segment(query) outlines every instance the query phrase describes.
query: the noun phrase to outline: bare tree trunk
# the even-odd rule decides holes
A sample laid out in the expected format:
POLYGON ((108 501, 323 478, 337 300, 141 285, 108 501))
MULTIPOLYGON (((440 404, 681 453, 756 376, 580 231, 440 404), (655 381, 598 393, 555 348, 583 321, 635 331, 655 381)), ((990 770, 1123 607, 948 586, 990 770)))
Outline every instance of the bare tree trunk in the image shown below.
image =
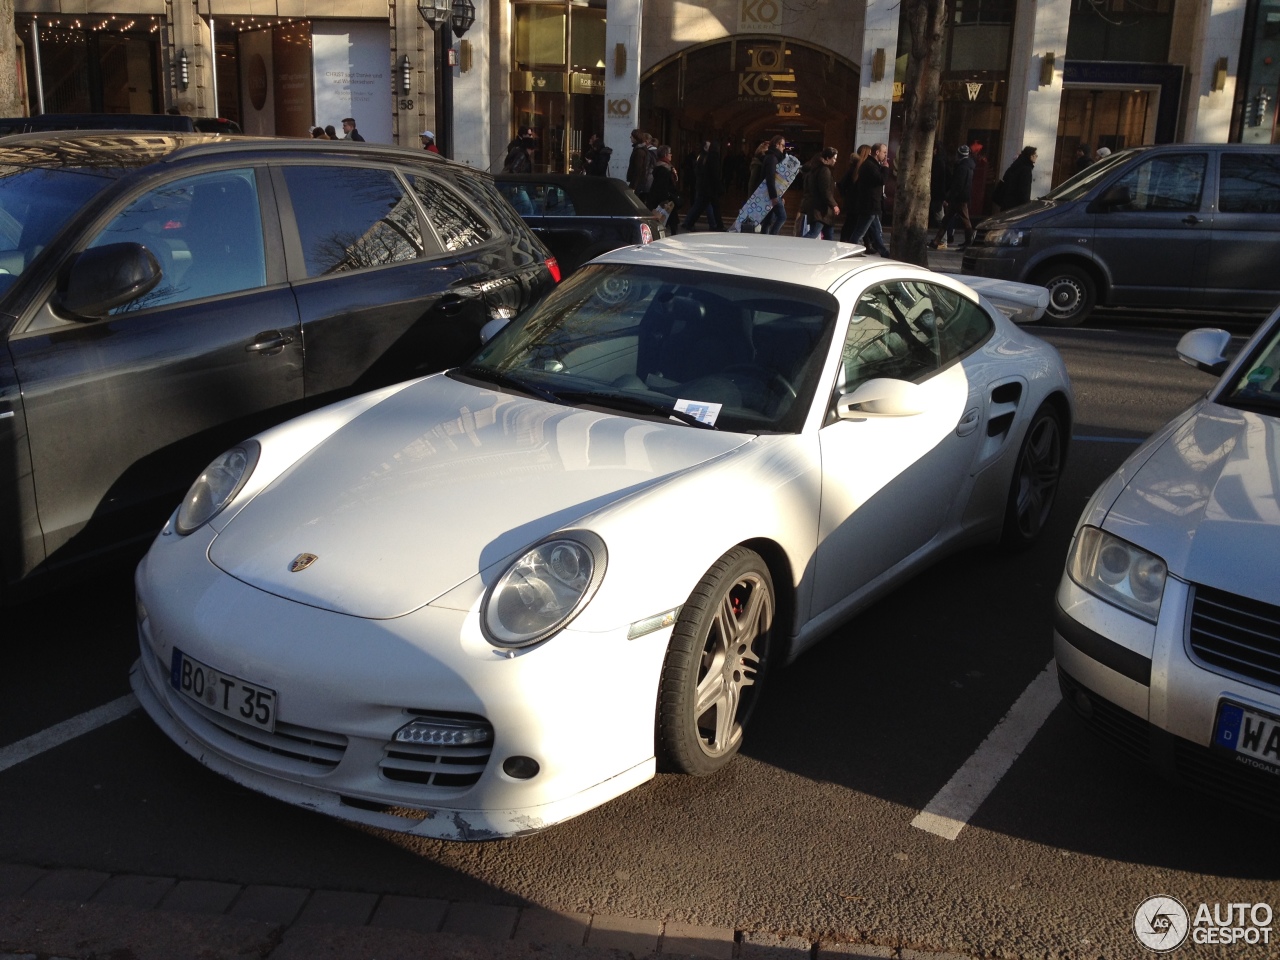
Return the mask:
POLYGON ((9 117, 20 116, 22 113, 18 81, 14 18, 14 0, 0 0, 0 116, 9 117))
POLYGON ((898 161, 899 177, 895 196, 892 247, 895 259, 927 266, 927 245, 930 233, 929 214, 932 155, 938 121, 938 106, 944 30, 948 9, 947 0, 903 0, 906 8, 906 21, 911 35, 905 82, 906 105, 898 161))

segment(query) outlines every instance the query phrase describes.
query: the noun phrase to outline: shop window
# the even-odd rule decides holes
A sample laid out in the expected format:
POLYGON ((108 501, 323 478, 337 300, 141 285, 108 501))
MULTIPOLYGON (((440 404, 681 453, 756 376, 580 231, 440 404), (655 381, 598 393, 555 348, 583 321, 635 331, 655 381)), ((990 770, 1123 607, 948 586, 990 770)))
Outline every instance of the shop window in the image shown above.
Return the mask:
POLYGON ((1101 3, 1090 0, 1072 0, 1066 57, 1077 60, 1163 63, 1167 62, 1173 22, 1173 0, 1107 0, 1101 3))
POLYGON ((406 261, 420 257, 425 251, 416 208, 392 171, 373 168, 352 168, 321 166, 290 166, 283 169, 303 250, 308 278, 406 261))

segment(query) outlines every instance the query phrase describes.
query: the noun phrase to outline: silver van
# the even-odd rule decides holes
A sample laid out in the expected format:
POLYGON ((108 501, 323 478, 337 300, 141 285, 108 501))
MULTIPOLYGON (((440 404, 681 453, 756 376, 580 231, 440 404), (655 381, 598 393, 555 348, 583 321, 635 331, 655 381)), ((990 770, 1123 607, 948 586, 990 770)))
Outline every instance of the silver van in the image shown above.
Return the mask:
POLYGON ((1270 311, 1280 302, 1280 145, 1172 144, 1123 150, 1097 162, 1042 197, 981 222, 962 259, 963 274, 1029 282, 1047 287, 1051 297, 1044 321, 1067 327, 1081 323, 1095 305, 1270 311))

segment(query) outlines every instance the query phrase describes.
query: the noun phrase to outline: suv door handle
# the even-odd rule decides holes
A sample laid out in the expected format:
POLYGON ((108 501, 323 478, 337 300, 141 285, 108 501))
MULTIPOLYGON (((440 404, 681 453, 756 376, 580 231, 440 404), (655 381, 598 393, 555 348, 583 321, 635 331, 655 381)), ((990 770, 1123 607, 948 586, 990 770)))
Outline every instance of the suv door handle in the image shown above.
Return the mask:
POLYGON ((1202 222, 1200 218, 1192 214, 1184 218, 1182 222, 1188 225, 1194 225, 1202 222))
POLYGON ((287 345, 293 342, 294 338, 279 331, 271 331, 266 333, 259 334, 255 341, 249 344, 245 348, 247 352, 259 353, 270 356, 280 352, 287 345))

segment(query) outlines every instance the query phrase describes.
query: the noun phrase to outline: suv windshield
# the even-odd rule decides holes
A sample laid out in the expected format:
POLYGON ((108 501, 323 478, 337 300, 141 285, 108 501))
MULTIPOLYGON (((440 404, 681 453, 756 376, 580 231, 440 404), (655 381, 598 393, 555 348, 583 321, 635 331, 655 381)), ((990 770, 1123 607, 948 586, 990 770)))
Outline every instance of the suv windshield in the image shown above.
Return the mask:
POLYGON ((1218 400, 1225 405, 1280 416, 1280 318, 1278 318, 1270 337, 1263 340, 1243 368, 1240 376, 1232 387, 1218 400))
POLYGON ((112 182, 114 178, 98 172, 8 166, 0 168, 0 294, 7 290, 66 224, 88 201, 112 182))
POLYGON ((1069 201, 1078 199, 1086 194, 1097 184, 1098 180, 1114 172, 1118 163, 1134 156, 1133 151, 1121 151, 1092 164, 1062 183, 1041 198, 1046 200, 1069 201))
POLYGON ((604 264, 584 268, 530 313, 509 325, 457 374, 496 383, 551 401, 684 421, 739 432, 797 432, 801 427, 827 354, 838 306, 831 294, 809 288, 707 272, 604 264))

